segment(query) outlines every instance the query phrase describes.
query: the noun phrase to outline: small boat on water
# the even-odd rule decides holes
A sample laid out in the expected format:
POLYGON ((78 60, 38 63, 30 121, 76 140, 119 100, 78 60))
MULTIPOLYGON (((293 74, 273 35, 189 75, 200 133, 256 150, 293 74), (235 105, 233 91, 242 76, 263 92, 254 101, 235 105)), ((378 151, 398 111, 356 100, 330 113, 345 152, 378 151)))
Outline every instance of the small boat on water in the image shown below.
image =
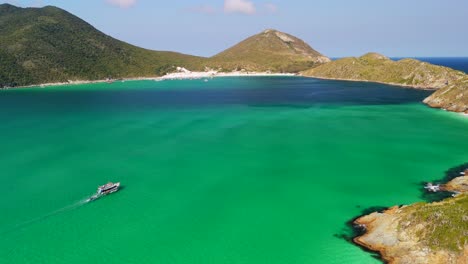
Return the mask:
POLYGON ((114 183, 110 182, 106 184, 98 187, 97 190, 96 194, 92 195, 88 200, 89 201, 93 201, 101 197, 118 191, 120 186, 120 182, 114 183))

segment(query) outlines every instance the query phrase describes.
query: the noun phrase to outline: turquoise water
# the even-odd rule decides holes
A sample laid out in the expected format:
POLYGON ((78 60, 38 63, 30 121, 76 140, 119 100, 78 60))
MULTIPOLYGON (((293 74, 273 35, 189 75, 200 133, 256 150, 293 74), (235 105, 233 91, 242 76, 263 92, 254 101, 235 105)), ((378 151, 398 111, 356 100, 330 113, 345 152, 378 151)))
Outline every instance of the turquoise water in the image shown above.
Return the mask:
POLYGON ((91 263, 99 260, 111 263, 380 263, 370 255, 338 236, 348 232, 345 223, 369 207, 411 203, 421 200, 420 182, 442 178, 448 169, 468 162, 468 118, 426 107, 419 102, 430 92, 381 85, 283 77, 277 78, 220 78, 207 81, 198 80, 154 82, 150 81, 0 91, 0 214, 0 263, 91 263), (122 181, 122 191, 91 203, 82 202, 106 181, 122 181))

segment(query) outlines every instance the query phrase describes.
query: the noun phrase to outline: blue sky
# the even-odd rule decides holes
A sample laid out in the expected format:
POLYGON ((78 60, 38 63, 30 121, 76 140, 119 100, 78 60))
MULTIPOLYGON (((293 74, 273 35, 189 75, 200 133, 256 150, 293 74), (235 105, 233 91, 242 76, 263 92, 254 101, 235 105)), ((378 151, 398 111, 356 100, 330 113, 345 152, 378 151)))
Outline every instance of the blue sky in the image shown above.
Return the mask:
POLYGON ((440 56, 468 56, 468 0, 362 0, 358 1, 340 0, 202 0, 23 0, 9 0, 0 3, 8 2, 21 6, 33 6, 54 5, 64 9, 84 19, 103 32, 121 40, 146 48, 158 50, 169 50, 204 56, 211 56, 249 36, 268 28, 274 28, 302 38, 318 51, 330 57, 358 56, 370 51, 380 52, 388 56, 399 57, 440 56))

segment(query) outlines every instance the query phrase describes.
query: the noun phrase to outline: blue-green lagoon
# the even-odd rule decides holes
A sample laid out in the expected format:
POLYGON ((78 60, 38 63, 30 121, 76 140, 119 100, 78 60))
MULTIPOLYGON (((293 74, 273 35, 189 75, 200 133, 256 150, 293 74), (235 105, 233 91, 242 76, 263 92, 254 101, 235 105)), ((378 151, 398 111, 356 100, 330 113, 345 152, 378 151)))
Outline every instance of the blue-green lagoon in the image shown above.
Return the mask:
POLYGON ((289 263, 380 263, 374 257, 339 236, 347 231, 346 222, 370 207, 421 202, 420 182, 443 178, 445 171, 468 161, 468 117, 425 107, 421 102, 430 92, 369 83, 329 81, 291 77, 254 77, 248 78, 218 78, 207 80, 139 81, 0 91, 0 263, 92 263, 98 261, 109 263, 254 263, 258 264, 289 263), (100 185, 109 181, 120 181, 125 186, 121 191, 90 203, 83 202, 100 185))

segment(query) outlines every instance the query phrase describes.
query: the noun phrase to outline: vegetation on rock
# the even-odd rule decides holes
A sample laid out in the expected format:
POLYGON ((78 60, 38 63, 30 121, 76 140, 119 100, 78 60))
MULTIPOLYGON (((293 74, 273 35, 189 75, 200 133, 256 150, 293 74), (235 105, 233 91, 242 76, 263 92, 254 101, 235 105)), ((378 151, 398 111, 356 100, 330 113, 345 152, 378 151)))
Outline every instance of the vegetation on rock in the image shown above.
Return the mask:
POLYGON ((468 76, 465 77, 458 81, 448 85, 444 88, 438 90, 430 96, 424 100, 424 104, 425 103, 432 107, 438 108, 442 108, 450 111, 459 112, 463 112, 468 114, 468 76))
POLYGON ((313 49, 304 41, 285 33, 270 29, 251 37, 228 49, 216 55, 210 59, 210 64, 216 68, 222 68, 230 71, 243 69, 249 71, 262 71, 285 72, 298 72, 330 61, 331 60, 313 49))
MULTIPOLYGON (((380 252, 385 260, 391 263, 439 264, 455 263, 467 263, 468 257, 468 176, 456 178, 441 187, 460 194, 453 198, 449 198, 439 202, 429 203, 421 203, 400 207, 394 207, 381 213, 376 212, 359 218, 355 223, 366 227, 366 233, 359 237, 355 238, 355 242, 367 248, 380 252)), ((464 170, 466 175, 468 170, 464 170)))
POLYGON ((461 253, 468 245, 468 194, 464 194, 455 198, 436 203, 421 203, 406 207, 402 212, 404 215, 400 222, 400 229, 404 229, 408 232, 412 232, 411 235, 418 237, 421 243, 432 250, 437 251, 441 250, 461 253))
POLYGON ((306 71, 302 72, 303 75, 313 77, 348 80, 377 82, 428 89, 438 89, 454 83, 465 76, 464 72, 457 71, 446 67, 433 65, 429 63, 423 62, 413 59, 403 59, 398 61, 394 61, 382 55, 375 53, 370 53, 358 58, 352 57, 340 59, 314 68, 306 71))

